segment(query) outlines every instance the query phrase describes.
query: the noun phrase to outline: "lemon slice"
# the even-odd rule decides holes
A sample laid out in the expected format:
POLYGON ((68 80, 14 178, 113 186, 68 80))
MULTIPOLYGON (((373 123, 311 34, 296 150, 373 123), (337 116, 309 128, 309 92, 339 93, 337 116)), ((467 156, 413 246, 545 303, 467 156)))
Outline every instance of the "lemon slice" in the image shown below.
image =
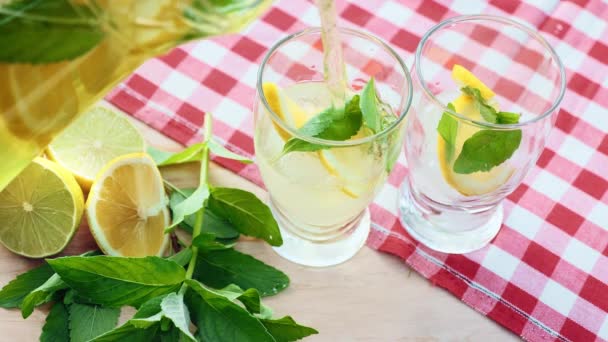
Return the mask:
POLYGON ((167 245, 168 237, 164 232, 164 228, 169 225, 169 214, 161 175, 154 162, 150 157, 142 153, 137 153, 121 156, 113 160, 101 170, 91 188, 86 205, 86 213, 91 232, 100 247, 107 255, 139 257, 154 255, 162 255, 167 245))
POLYGON ((0 242, 13 252, 27 257, 38 258, 55 254, 63 250, 73 236, 79 226, 84 206, 84 200, 82 191, 74 178, 68 171, 51 161, 38 157, 17 176, 0 194, 0 242))
POLYGON ((452 69, 452 78, 459 84, 463 86, 469 86, 473 88, 477 88, 481 94, 484 99, 488 100, 495 96, 495 93, 479 79, 472 73, 467 69, 460 65, 455 64, 452 69))
MULTIPOLYGON (((439 165, 443 177, 448 184, 464 196, 470 196, 483 195, 494 191, 507 182, 514 172, 513 168, 509 167, 505 164, 498 165, 487 172, 476 172, 469 174, 460 174, 453 171, 453 165, 457 157, 461 152, 464 142, 481 129, 472 125, 459 123, 455 140, 455 149, 452 157, 448 156, 448 146, 442 137, 438 133, 437 142, 437 150, 439 165)), ((468 85, 480 89, 481 94, 487 99, 495 95, 490 89, 471 73, 459 65, 455 65, 453 69, 453 77, 465 85, 468 85)), ((463 94, 456 99, 452 103, 456 112, 473 120, 482 121, 481 115, 470 97, 463 94)))
POLYGON ((359 198, 372 191, 373 184, 369 184, 374 177, 371 172, 378 168, 373 165, 374 161, 361 146, 354 146, 352 147, 340 148, 325 150, 321 150, 317 152, 320 162, 329 173, 337 179, 341 190, 348 197, 355 199, 359 198))
MULTIPOLYGON (((358 174, 358 171, 366 169, 359 164, 370 158, 363 156, 359 153, 358 148, 340 148, 338 149, 321 150, 316 152, 321 163, 328 173, 336 178, 339 182, 341 191, 347 196, 351 198, 358 198, 369 191, 369 186, 365 183, 363 175, 358 174)), ((295 102, 285 94, 281 92, 276 84, 268 82, 263 84, 263 89, 265 97, 272 111, 276 113, 282 120, 292 127, 297 129, 303 126, 312 116, 295 102)), ((273 124, 277 132, 284 141, 288 140, 293 136, 273 121, 273 124)), ((353 138, 362 137, 363 132, 353 138)))
POLYGON ((89 189, 98 172, 111 160, 121 155, 138 152, 143 152, 145 148, 144 140, 138 131, 125 116, 106 108, 97 106, 90 109, 73 123, 48 146, 47 153, 49 157, 73 173, 85 191, 89 189))
MULTIPOLYGON (((263 84, 263 89, 264 95, 272 111, 276 114, 286 123, 290 126, 296 128, 296 129, 301 127, 308 121, 309 115, 300 106, 287 96, 281 93, 277 85, 273 83, 268 82, 263 84)), ((273 124, 277 132, 285 142, 291 138, 291 134, 278 125, 274 120, 273 124)))

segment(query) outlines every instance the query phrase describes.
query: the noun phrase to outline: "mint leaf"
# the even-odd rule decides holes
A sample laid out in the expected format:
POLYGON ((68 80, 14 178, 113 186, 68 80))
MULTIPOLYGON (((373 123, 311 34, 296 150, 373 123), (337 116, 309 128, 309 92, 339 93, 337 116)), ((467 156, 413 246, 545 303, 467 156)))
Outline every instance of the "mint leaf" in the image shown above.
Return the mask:
POLYGON ((197 161, 201 161, 203 149, 204 149, 206 144, 203 142, 192 145, 179 152, 171 154, 168 158, 166 154, 155 153, 160 161, 161 157, 167 157, 167 158, 156 164, 159 166, 163 166, 179 164, 184 163, 197 161))
MULTIPOLYGON (((273 311, 271 308, 261 303, 261 300, 259 292, 253 288, 244 291, 238 286, 234 284, 230 284, 222 289, 213 289, 205 287, 208 290, 225 297, 232 301, 237 300, 241 302, 250 313, 255 314, 256 317, 261 318, 271 318, 273 311)), ((199 283, 200 287, 205 285, 199 283)))
POLYGON ((81 304, 96 305, 93 301, 78 294, 75 290, 71 289, 70 289, 65 292, 65 293, 63 297, 63 303, 67 305, 75 303, 81 304))
POLYGON ((361 92, 360 103, 360 107, 362 115, 363 121, 367 127, 371 129, 375 133, 382 131, 382 116, 379 110, 378 105, 378 99, 376 91, 375 86, 374 78, 372 77, 361 92))
POLYGON ((43 304, 51 300, 54 293, 59 290, 65 289, 69 286, 56 274, 53 274, 47 281, 34 290, 24 298, 21 304, 21 309, 23 318, 26 318, 30 316, 36 306, 43 304))
POLYGON ((237 251, 233 249, 227 249, 202 253, 198 256, 197 263, 194 273, 194 278, 209 286, 216 288, 221 288, 231 284, 235 284, 242 288, 255 288, 264 296, 274 295, 286 288, 289 284, 289 278, 281 271, 260 261, 249 255, 237 251))
POLYGON ((462 174, 468 174, 480 171, 487 171, 509 159, 520 144, 522 136, 521 130, 500 131, 498 130, 480 130, 467 139, 463 145, 462 151, 456 160, 453 167, 454 172, 462 174))
POLYGON ((510 112, 498 112, 497 115, 497 123, 502 124, 514 124, 518 123, 521 116, 521 114, 510 112))
POLYGON ((132 318, 146 318, 155 315, 161 311, 161 304, 165 297, 166 297, 170 294, 165 294, 150 299, 141 305, 138 310, 132 318))
POLYGON ((171 231, 175 227, 181 223, 188 215, 192 215, 198 211, 203 207, 205 202, 209 196, 209 189, 207 184, 201 184, 194 192, 178 204, 172 207, 171 206, 173 216, 172 223, 166 230, 166 232, 171 231))
MULTIPOLYGON (((231 284, 221 289, 211 289, 204 287, 208 290, 225 297, 232 301, 239 300, 246 308, 250 313, 255 314, 259 314, 264 306, 261 302, 260 294, 256 289, 252 288, 244 291, 238 286, 234 284, 231 284)), ((271 311, 271 309, 265 306, 264 311, 271 311)), ((198 286, 205 286, 199 283, 198 286)))
POLYGON ((172 261, 183 267, 189 263, 192 255, 192 250, 189 248, 185 248, 173 255, 168 258, 167 259, 172 261))
POLYGON ((477 88, 469 87, 471 86, 467 86, 460 89, 462 92, 470 96, 471 96, 479 111, 484 120, 490 123, 497 123, 497 112, 492 106, 488 105, 486 101, 482 96, 480 92, 477 88))
POLYGON ((211 211, 232 224, 241 234, 263 239, 273 246, 280 246, 283 242, 278 226, 269 208, 259 199, 252 193, 240 189, 219 187, 212 189, 207 205, 211 211))
MULTIPOLYGON (((239 232, 235 229, 231 223, 215 214, 206 205, 204 213, 202 232, 212 233, 221 239, 231 239, 238 238, 239 232)), ((184 189, 172 192, 170 198, 170 207, 174 210, 175 206, 182 202, 186 197, 193 193, 195 189, 184 189)), ((180 225, 180 227, 191 233, 195 222, 195 215, 193 214, 185 217, 183 222, 180 225)))
POLYGON ((21 0, 0 7, 0 58, 0 62, 37 64, 42 63, 52 63, 67 60, 71 60, 84 54, 96 46, 104 38, 104 33, 101 27, 101 22, 89 6, 78 5, 68 0, 21 0))
POLYGON ((148 328, 144 329, 137 328, 128 322, 123 325, 102 335, 90 340, 90 342, 114 342, 118 341, 141 342, 147 342, 154 341, 154 339, 157 335, 160 329, 158 324, 153 325, 148 328))
POLYGON ((260 313, 261 307, 260 293, 254 288, 250 288, 244 292, 237 298, 246 308, 250 313, 260 313))
POLYGON ((55 273, 47 263, 43 263, 43 264, 17 276, 16 278, 12 280, 0 290, 0 307, 9 308, 13 308, 18 307, 26 296, 32 291, 41 285, 51 277, 55 273))
MULTIPOLYGON (((182 334, 192 341, 196 341, 194 337, 189 331, 190 319, 190 315, 188 309, 185 305, 183 295, 175 293, 171 293, 164 297, 163 297, 160 303, 160 311, 152 316, 146 317, 137 317, 130 320, 129 323, 138 328, 147 328, 157 323, 160 323, 162 328, 162 322, 164 318, 170 320, 176 328, 180 330, 182 334)), ((154 305, 154 303, 148 305, 154 305)))
POLYGON ((158 166, 175 154, 170 152, 159 150, 151 146, 148 146, 146 152, 154 161, 158 166))
POLYGON ((69 306, 69 315, 70 337, 70 342, 85 342, 90 340, 111 330, 116 326, 120 312, 120 308, 112 308, 102 307, 98 305, 90 305, 74 303, 69 306))
POLYGON ((273 320, 263 318, 262 323, 274 338, 276 342, 289 342, 299 340, 314 334, 318 334, 318 331, 312 328, 298 324, 289 316, 282 317, 284 318, 273 320))
POLYGON ((221 295, 215 293, 207 289, 196 281, 188 280, 187 282, 191 289, 187 295, 187 302, 192 314, 192 318, 198 329, 196 334, 199 339, 205 341, 228 341, 251 342, 273 342, 275 341, 258 319, 254 317, 244 309, 227 298, 221 295))
MULTIPOLYGON (((362 114, 359 105, 359 95, 355 95, 351 100, 346 103, 344 108, 340 109, 330 108, 317 115, 304 124, 298 131, 303 135, 319 138, 327 140, 342 141, 347 140, 358 133, 362 124, 362 114)), ((290 138, 283 148, 282 155, 292 152, 301 151, 299 152, 314 151, 331 148, 331 146, 310 143, 304 140, 296 138, 290 138)))
POLYGON ((216 140, 212 139, 208 141, 208 146, 211 152, 217 156, 224 158, 235 160, 247 164, 254 162, 250 159, 235 153, 227 149, 227 148, 220 144, 216 140))
MULTIPOLYGON (((455 150, 455 144, 458 126, 458 122, 449 112, 444 112, 438 124, 437 130, 438 132, 445 142, 448 148, 447 153, 447 157, 450 161, 455 150)), ((455 108, 452 103, 448 103, 447 107, 451 110, 455 112, 455 108)))
POLYGON ((216 240, 215 234, 209 233, 201 233, 192 241, 192 246, 198 247, 199 251, 204 251, 221 250, 230 248, 234 247, 235 243, 225 244, 221 242, 216 240))
POLYGON ((53 305, 49 313, 46 318, 46 322, 42 329, 42 332, 40 338, 40 342, 70 341, 68 319, 69 318, 67 309, 64 303, 60 302, 53 303, 53 305))
POLYGON ((174 262, 157 257, 134 258, 101 256, 91 257, 65 257, 47 260, 51 266, 68 285, 82 295, 102 305, 113 306, 129 305, 138 306, 151 298, 174 291, 179 287, 185 278, 185 269, 174 262))

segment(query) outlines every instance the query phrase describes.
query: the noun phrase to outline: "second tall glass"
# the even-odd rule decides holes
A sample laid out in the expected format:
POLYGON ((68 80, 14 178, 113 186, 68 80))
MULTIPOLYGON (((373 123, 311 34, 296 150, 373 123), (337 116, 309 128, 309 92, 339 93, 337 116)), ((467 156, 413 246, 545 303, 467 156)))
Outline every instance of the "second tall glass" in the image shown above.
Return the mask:
POLYGON ((556 53, 538 33, 509 19, 493 16, 475 15, 449 19, 432 28, 422 39, 416 51, 413 80, 417 91, 413 103, 413 112, 408 121, 405 148, 405 152, 410 173, 403 185, 400 199, 401 219, 406 230, 419 241, 435 250, 451 253, 465 253, 483 247, 497 234, 503 219, 501 201, 519 185, 535 163, 543 149, 565 90, 565 75, 563 66, 556 53))

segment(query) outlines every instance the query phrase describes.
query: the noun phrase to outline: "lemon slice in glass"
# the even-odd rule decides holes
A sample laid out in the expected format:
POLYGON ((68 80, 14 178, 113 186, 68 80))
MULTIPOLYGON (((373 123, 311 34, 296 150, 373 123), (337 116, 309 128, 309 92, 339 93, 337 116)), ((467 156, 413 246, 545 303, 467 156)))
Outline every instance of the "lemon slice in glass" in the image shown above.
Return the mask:
POLYGON ((97 106, 92 108, 81 116, 56 138, 52 142, 46 150, 49 157, 73 173, 79 183, 85 190, 89 189, 98 172, 110 161, 119 156, 132 153, 145 151, 145 142, 138 131, 125 116, 109 109, 104 107, 97 106))
POLYGON ((15 178, 0 194, 0 242, 13 252, 27 257, 38 258, 44 257, 58 253, 64 249, 71 239, 79 226, 84 206, 84 200, 82 191, 73 176, 65 169, 51 161, 38 157, 15 178))
POLYGON ((475 88, 479 90, 481 95, 484 99, 488 100, 495 96, 494 92, 470 71, 462 66, 457 64, 455 64, 452 69, 452 77, 455 82, 463 86, 469 86, 475 88))
MULTIPOLYGON (((461 151, 466 140, 482 128, 459 122, 455 140, 455 145, 454 152, 451 157, 448 152, 448 146, 442 137, 438 133, 437 142, 437 151, 439 164, 443 177, 448 184, 464 196, 470 196, 483 195, 495 191, 508 181, 514 172, 514 169, 505 164, 498 165, 487 172, 476 172, 469 174, 460 174, 453 171, 453 165, 461 151)), ((452 75, 457 82, 465 86, 470 86, 479 89, 482 96, 487 100, 496 95, 489 88, 469 71, 460 65, 455 65, 453 69, 452 75)), ((484 121, 480 113, 469 96, 463 94, 453 101, 452 103, 456 112, 473 120, 480 121, 484 121)))
MULTIPOLYGON (((301 127, 309 120, 310 115, 305 111, 295 102, 283 93, 281 93, 277 85, 273 83, 268 82, 263 84, 264 95, 272 111, 276 114, 286 123, 292 127, 296 128, 296 129, 301 127)), ((274 120, 273 124, 277 132, 285 142, 291 138, 291 134, 278 125, 274 120)))
POLYGON ((143 152, 121 156, 113 160, 100 171, 91 188, 86 205, 86 214, 90 229, 100 248, 108 255, 138 257, 154 255, 162 255, 168 243, 168 235, 164 234, 164 228, 169 225, 169 213, 161 175, 153 160, 143 152))

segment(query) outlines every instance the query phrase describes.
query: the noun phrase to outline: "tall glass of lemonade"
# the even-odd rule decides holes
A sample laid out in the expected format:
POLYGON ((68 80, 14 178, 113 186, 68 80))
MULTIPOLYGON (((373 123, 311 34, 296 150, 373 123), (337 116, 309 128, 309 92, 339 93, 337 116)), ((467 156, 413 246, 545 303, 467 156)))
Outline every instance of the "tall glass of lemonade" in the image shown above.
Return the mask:
POLYGON ((257 86, 258 96, 255 106, 255 140, 256 158, 266 187, 270 194, 271 206, 280 226, 285 245, 275 249, 280 255, 296 263, 312 266, 327 266, 340 263, 352 257, 364 244, 370 228, 370 215, 367 207, 385 181, 399 155, 404 131, 403 127, 412 96, 410 75, 402 60, 391 48, 377 38, 359 31, 338 29, 340 46, 327 46, 320 29, 312 28, 289 36, 276 43, 267 54, 259 70, 257 86), (323 55, 327 48, 338 50, 342 65, 323 55), (328 75, 333 72, 344 76, 342 80, 328 80, 328 75))

